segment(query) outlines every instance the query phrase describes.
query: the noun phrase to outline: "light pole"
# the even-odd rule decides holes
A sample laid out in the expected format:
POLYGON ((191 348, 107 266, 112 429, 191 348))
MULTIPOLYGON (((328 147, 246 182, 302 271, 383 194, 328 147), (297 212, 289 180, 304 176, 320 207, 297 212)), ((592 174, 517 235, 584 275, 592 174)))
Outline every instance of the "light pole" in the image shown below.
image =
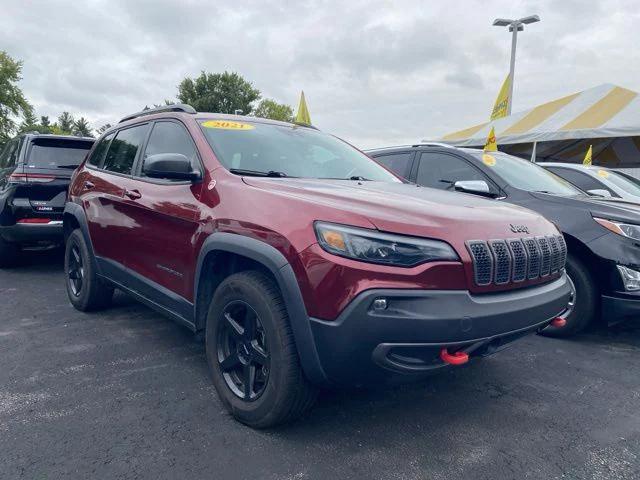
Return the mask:
POLYGON ((534 23, 540 21, 539 15, 533 15, 522 18, 516 20, 499 18, 494 20, 493 26, 508 26, 509 30, 512 34, 511 58, 510 63, 510 88, 507 115, 511 114, 513 99, 514 80, 515 60, 517 37, 517 33, 524 30, 524 25, 534 23))

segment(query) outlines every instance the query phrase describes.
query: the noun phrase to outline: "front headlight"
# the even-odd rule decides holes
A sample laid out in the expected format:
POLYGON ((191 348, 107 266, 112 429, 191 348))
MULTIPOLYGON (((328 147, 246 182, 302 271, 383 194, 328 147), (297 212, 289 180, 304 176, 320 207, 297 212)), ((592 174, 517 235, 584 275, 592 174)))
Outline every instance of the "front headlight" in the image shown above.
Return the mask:
POLYGON ((596 217, 593 217, 595 221, 601 225, 614 233, 630 238, 637 240, 640 240, 640 225, 628 224, 600 218, 596 217))
POLYGON ((422 263, 433 261, 459 261, 459 257, 450 245, 442 241, 391 234, 382 233, 378 231, 321 222, 316 222, 314 226, 319 245, 329 253, 366 262, 404 267, 412 267, 422 263))

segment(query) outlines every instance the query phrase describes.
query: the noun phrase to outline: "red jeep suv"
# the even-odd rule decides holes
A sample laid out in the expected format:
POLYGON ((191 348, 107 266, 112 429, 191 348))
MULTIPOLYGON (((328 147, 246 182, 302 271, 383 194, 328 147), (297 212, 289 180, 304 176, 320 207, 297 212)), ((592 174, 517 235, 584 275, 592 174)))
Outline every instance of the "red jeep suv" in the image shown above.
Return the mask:
POLYGON ((347 143, 313 128, 251 117, 198 113, 186 105, 173 105, 128 116, 101 137, 73 177, 64 215, 66 284, 71 303, 83 312, 107 306, 116 287, 204 336, 213 381, 224 405, 238 420, 261 429, 293 419, 311 406, 318 386, 375 384, 419 378, 444 366, 464 364, 471 357, 489 355, 517 337, 546 328, 566 307, 570 292, 564 271, 566 246, 554 224, 523 208, 407 184, 347 143))

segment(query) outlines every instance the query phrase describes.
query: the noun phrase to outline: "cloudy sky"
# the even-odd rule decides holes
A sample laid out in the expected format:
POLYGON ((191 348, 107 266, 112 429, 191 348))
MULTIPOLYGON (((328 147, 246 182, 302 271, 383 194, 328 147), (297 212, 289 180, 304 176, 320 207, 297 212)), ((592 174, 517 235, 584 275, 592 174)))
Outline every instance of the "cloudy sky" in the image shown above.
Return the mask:
POLYGON ((456 0, 242 1, 150 0, 66 1, 0 0, 0 48, 24 62, 22 88, 40 115, 55 117, 64 110, 89 118, 93 127, 115 122, 123 115, 176 96, 177 84, 186 76, 196 76, 201 71, 237 71, 259 88, 265 96, 296 106, 300 90, 304 89, 314 124, 364 148, 432 138, 486 120, 501 82, 508 71, 510 37, 505 28, 491 27, 493 18, 539 14, 543 22, 531 25, 519 37, 514 111, 526 109, 538 103, 607 82, 640 91, 640 12, 637 0, 539 0, 456 0))

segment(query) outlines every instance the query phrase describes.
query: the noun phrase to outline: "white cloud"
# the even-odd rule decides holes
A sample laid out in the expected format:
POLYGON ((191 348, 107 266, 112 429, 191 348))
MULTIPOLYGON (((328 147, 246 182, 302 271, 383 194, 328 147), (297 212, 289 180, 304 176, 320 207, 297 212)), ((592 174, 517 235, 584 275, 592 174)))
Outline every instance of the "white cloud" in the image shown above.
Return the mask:
POLYGON ((116 121, 125 114, 174 96, 180 79, 207 71, 235 70, 251 81, 267 96, 296 106, 300 89, 304 89, 315 124, 362 147, 415 141, 478 123, 486 118, 508 67, 510 39, 507 29, 491 27, 492 18, 539 14, 543 22, 528 27, 519 37, 514 110, 518 110, 607 81, 639 91, 640 37, 636 27, 640 18, 635 2, 620 0, 585 2, 576 0, 552 1, 470 1, 428 2, 415 0, 289 1, 275 2, 257 1, 220 2, 153 0, 93 2, 34 1, 14 2, 3 6, 0 21, 0 47, 24 62, 23 89, 41 114, 55 117, 63 110, 88 117, 95 127, 116 121))

